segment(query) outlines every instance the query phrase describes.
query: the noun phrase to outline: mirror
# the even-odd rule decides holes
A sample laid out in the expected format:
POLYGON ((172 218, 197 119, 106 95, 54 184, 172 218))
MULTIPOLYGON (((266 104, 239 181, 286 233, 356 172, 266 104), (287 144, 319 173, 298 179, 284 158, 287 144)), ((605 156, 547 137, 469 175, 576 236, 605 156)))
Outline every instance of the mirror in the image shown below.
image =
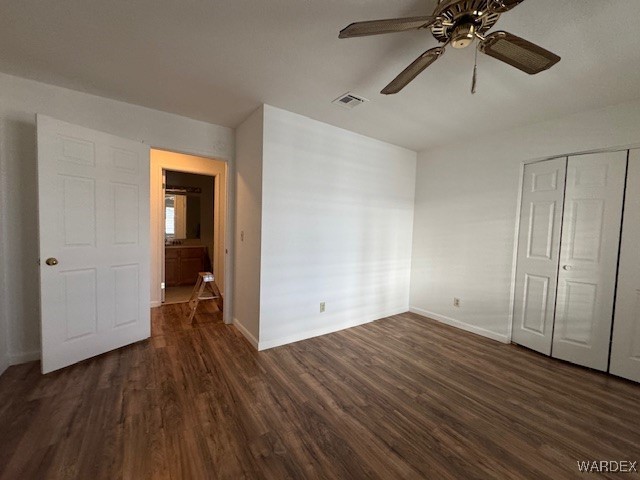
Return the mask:
POLYGON ((201 231, 200 194, 186 193, 174 193, 168 191, 165 195, 165 238, 173 240, 196 239, 200 239, 201 231))

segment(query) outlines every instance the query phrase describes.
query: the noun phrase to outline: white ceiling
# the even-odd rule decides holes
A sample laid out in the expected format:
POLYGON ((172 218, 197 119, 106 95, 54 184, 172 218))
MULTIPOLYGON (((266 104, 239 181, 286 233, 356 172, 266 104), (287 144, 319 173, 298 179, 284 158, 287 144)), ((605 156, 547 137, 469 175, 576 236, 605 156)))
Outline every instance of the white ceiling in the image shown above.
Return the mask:
POLYGON ((563 58, 556 68, 532 77, 484 55, 479 60, 479 91, 474 97, 469 94, 474 49, 451 50, 398 95, 384 96, 378 92, 420 53, 438 44, 428 30, 340 40, 337 31, 354 21, 432 13, 436 0, 101 0, 0 0, 0 71, 150 107, 234 128, 263 102, 366 135, 417 150, 482 133, 487 133, 640 98, 640 42, 636 26, 640 13, 640 0, 527 0, 501 18, 494 29, 504 29, 551 50, 563 58), (329 103, 347 90, 369 98, 372 102, 348 111, 329 103))

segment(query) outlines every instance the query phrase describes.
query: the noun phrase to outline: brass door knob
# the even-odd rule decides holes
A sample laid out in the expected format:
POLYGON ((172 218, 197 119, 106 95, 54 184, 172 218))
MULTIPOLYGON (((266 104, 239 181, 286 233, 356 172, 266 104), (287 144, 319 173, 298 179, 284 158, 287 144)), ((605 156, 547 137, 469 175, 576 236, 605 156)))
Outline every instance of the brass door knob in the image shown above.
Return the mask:
POLYGON ((50 257, 52 258, 48 258, 45 263, 50 266, 53 266, 58 265, 59 262, 58 261, 56 258, 50 257))

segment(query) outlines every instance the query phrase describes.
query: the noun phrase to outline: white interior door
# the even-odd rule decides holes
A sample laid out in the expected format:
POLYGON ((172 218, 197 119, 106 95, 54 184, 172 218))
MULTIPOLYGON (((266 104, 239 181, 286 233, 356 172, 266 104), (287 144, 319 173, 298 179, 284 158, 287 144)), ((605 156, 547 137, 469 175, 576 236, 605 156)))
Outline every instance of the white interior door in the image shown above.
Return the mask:
POLYGON ((615 313, 611 351, 610 372, 634 381, 640 382, 640 249, 638 244, 640 240, 640 150, 634 150, 629 153, 629 162, 623 224, 615 313))
POLYGON ((525 165, 519 234, 512 338, 514 342, 550 356, 552 341, 561 228, 567 158, 562 158, 525 165))
POLYGON ((41 322, 42 334, 42 372, 46 373, 150 336, 149 267, 149 149, 143 144, 37 115, 40 251, 41 322))
POLYGON ((607 371, 608 362, 616 278, 627 159, 627 151, 570 157, 568 161, 567 177, 556 314, 552 352, 554 357, 599 370, 607 371))

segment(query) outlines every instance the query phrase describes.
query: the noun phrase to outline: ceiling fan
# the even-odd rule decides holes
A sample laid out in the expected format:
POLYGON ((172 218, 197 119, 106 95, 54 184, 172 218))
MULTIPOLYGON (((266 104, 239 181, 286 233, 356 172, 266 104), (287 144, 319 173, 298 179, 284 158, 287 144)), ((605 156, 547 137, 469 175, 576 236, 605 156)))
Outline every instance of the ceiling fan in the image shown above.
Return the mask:
MULTIPOLYGON (((502 14, 514 8, 525 0, 438 0, 438 4, 432 16, 422 16, 358 22, 351 24, 339 32, 339 38, 348 38, 430 28, 432 34, 442 45, 428 50, 421 55, 382 90, 381 94, 394 94, 399 92, 445 52, 445 47, 450 44, 453 48, 460 49, 468 47, 477 39, 479 40, 477 50, 506 63, 531 75, 539 73, 550 68, 560 61, 561 57, 541 47, 508 32, 498 31, 485 35, 496 23, 502 14)), ((476 73, 477 64, 474 69, 472 93, 475 93, 476 73)))

